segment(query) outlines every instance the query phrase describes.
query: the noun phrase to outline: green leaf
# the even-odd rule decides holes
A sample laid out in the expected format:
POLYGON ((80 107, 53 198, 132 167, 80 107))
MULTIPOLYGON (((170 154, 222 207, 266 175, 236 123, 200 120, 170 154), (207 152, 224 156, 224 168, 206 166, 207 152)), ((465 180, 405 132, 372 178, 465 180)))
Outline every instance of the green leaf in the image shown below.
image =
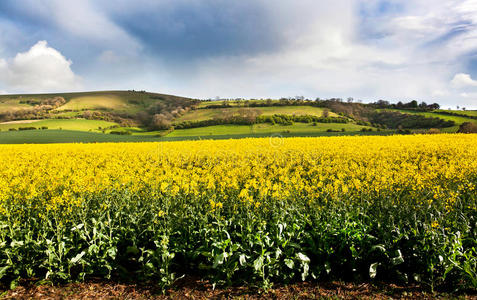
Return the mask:
POLYGON ((286 266, 291 269, 295 268, 294 267, 294 261, 291 259, 285 259, 284 261, 286 266))
POLYGON ((10 288, 11 290, 15 289, 18 285, 20 277, 19 277, 15 279, 10 282, 10 288))
POLYGON ((254 268, 256 271, 260 271, 263 266, 264 258, 262 257, 260 257, 256 259, 253 264, 254 268))
POLYGON ((370 278, 374 279, 376 277, 377 273, 377 269, 379 265, 379 263, 373 263, 372 265, 371 263, 369 270, 369 274, 370 278))
POLYGON ((6 265, 8 266, 5 266, 1 268, 0 269, 0 279, 4 277, 6 275, 7 271, 10 267, 11 266, 6 265))
POLYGON ((239 262, 241 266, 245 265, 246 263, 246 256, 243 254, 239 256, 239 262))
POLYGON ((384 245, 380 244, 376 245, 375 245, 371 247, 371 251, 377 250, 383 253, 387 252, 386 251, 386 247, 385 249, 384 245))
POLYGON ((225 253, 221 253, 221 254, 215 256, 213 267, 215 268, 216 267, 219 265, 223 264, 225 257, 225 253))
POLYGON ((309 263, 310 261, 310 259, 305 255, 301 253, 297 253, 297 255, 296 255, 298 260, 300 260, 302 262, 309 263))
POLYGON ((82 252, 78 254, 73 258, 70 261, 71 264, 73 265, 77 263, 86 253, 87 252, 83 251, 82 252))
POLYGON ((126 251, 128 255, 129 254, 136 255, 140 252, 138 248, 135 246, 128 246, 126 251))
POLYGON ((395 266, 396 265, 398 265, 404 262, 404 259, 400 250, 395 251, 397 252, 397 256, 395 256, 395 257, 391 259, 391 263, 395 266))

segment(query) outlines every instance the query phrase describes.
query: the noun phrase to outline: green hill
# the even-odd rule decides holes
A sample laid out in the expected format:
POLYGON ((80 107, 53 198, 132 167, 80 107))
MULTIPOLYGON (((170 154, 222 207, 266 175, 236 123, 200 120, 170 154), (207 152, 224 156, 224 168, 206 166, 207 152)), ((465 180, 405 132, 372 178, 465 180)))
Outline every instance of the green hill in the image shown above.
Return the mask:
POLYGON ((197 104, 197 101, 189 98, 183 97, 138 91, 100 91, 98 92, 64 93, 46 94, 0 95, 0 130, 25 127, 26 120, 33 121, 29 126, 46 126, 50 129, 65 128, 73 130, 100 130, 106 127, 123 126, 133 126, 146 127, 150 126, 155 114, 167 114, 171 120, 175 116, 171 114, 177 114, 197 104), (60 121, 65 119, 70 121, 60 121))
POLYGON ((432 128, 437 128, 442 132, 455 132, 463 122, 477 122, 477 111, 448 111, 435 109, 436 105, 430 107, 407 109, 396 109, 393 104, 373 103, 369 104, 355 103, 346 103, 338 99, 320 100, 316 101, 287 99, 273 100, 244 100, 200 101, 189 98, 141 91, 100 91, 94 92, 42 94, 0 95, 0 143, 87 142, 120 141, 141 141, 207 138, 235 138, 274 135, 289 136, 309 136, 366 134, 423 133, 432 128))

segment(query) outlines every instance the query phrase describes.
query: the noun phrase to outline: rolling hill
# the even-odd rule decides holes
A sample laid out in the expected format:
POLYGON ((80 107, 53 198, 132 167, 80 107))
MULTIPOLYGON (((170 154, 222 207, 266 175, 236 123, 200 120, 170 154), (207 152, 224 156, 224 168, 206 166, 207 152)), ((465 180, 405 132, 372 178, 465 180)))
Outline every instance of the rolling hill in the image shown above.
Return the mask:
POLYGON ((191 98, 140 91, 100 91, 96 92, 42 94, 0 95, 0 143, 94 142, 176 140, 202 138, 210 139, 225 138, 257 137, 278 134, 282 136, 314 136, 424 132, 433 126, 437 126, 441 132, 456 132, 460 124, 467 122, 477 123, 476 111, 458 111, 381 108, 374 107, 373 104, 347 103, 334 99, 316 101, 287 99, 269 100, 199 101, 191 98))

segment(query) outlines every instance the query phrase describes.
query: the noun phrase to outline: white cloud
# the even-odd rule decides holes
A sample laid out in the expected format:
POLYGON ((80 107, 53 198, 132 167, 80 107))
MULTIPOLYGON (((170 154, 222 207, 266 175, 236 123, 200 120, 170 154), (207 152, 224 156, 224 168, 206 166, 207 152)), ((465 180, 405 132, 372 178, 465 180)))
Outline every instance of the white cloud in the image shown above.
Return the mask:
POLYGON ((454 0, 420 0, 405 2, 396 1, 404 6, 392 15, 366 19, 367 25, 364 29, 377 28, 378 32, 360 32, 363 21, 357 8, 361 1, 336 1, 331 5, 307 2, 303 7, 287 7, 283 1, 273 8, 276 20, 283 23, 287 31, 291 26, 287 23, 314 20, 306 26, 300 26, 301 30, 293 31, 287 45, 277 51, 253 56, 209 58, 203 61, 194 82, 185 86, 188 92, 199 97, 211 97, 215 95, 226 97, 242 96, 246 97, 289 96, 300 94, 311 97, 350 96, 372 101, 382 98, 393 101, 414 99, 436 102, 446 105, 459 101, 468 106, 476 107, 477 103, 463 97, 451 89, 450 78, 465 69, 465 56, 477 52, 477 17, 477 0, 458 1, 454 0))
POLYGON ((80 86, 79 79, 73 72, 70 67, 72 62, 68 60, 58 51, 53 48, 49 47, 46 41, 40 41, 24 53, 19 53, 11 60, 0 59, 0 80, 9 91, 26 92, 47 92, 63 90, 77 90, 80 86))
POLYGON ((455 75, 451 82, 452 87, 458 88, 477 87, 477 80, 473 80, 469 74, 461 73, 455 75))

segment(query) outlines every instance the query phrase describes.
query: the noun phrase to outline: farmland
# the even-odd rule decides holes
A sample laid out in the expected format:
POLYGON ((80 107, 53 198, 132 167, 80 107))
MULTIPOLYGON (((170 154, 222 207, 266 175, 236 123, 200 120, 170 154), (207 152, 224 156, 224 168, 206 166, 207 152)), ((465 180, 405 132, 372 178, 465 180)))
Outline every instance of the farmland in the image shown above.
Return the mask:
POLYGON ((370 127, 351 124, 325 123, 316 124, 315 126, 312 124, 297 124, 287 126, 281 125, 259 124, 255 124, 251 126, 243 125, 221 125, 195 128, 191 129, 179 129, 175 130, 168 135, 168 137, 185 136, 199 136, 206 137, 209 135, 225 135, 248 134, 271 134, 275 133, 279 134, 284 133, 307 133, 311 134, 321 132, 325 132, 328 130, 340 131, 343 129, 349 132, 358 132, 363 128, 368 128, 370 127))
POLYGON ((135 278, 166 288, 184 274, 199 274, 217 285, 250 285, 266 289, 277 283, 329 279, 418 283, 432 290, 449 286, 459 290, 477 286, 477 231, 475 225, 477 202, 475 190, 477 183, 477 135, 437 135, 337 137, 321 138, 271 138, 215 141, 190 141, 130 144, 125 143, 30 145, 1 145, 0 194, 0 276, 3 283, 15 286, 21 278, 39 278, 53 283, 94 278, 135 278))
POLYGON ((141 91, 100 91, 94 92, 46 94, 0 95, 0 143, 48 143, 55 142, 54 137, 58 137, 57 142, 150 141, 239 138, 278 135, 286 137, 321 136, 377 134, 382 135, 396 134, 425 133, 434 128, 433 132, 456 133, 460 125, 466 122, 477 123, 473 111, 449 111, 432 108, 397 109, 390 105, 383 109, 378 104, 344 103, 338 99, 318 100, 320 101, 291 99, 201 101, 189 98, 141 91), (37 129, 34 133, 25 133, 18 130, 26 128, 37 129), (114 134, 127 135, 131 137, 101 136, 95 134, 109 135, 114 134), (65 130, 61 134, 55 130, 65 130))
MULTIPOLYGON (((307 115, 322 116, 323 112, 322 108, 307 106, 286 106, 282 107, 260 107, 256 109, 260 111, 261 115, 285 114, 292 115, 307 115)), ((197 121, 211 119, 218 117, 224 113, 231 111, 236 111, 240 108, 233 107, 231 108, 219 108, 201 109, 192 111, 178 118, 175 122, 190 121, 197 121)), ((330 116, 336 116, 336 114, 330 112, 330 116)))
POLYGON ((46 119, 44 120, 32 120, 25 122, 16 122, 14 121, 10 122, 0 123, 0 131, 6 131, 12 129, 18 129, 24 127, 34 127, 39 129, 43 127, 47 127, 47 129, 63 129, 67 130, 88 131, 93 131, 91 130, 99 131, 98 128, 105 128, 118 125, 116 123, 99 120, 73 119, 46 119))

